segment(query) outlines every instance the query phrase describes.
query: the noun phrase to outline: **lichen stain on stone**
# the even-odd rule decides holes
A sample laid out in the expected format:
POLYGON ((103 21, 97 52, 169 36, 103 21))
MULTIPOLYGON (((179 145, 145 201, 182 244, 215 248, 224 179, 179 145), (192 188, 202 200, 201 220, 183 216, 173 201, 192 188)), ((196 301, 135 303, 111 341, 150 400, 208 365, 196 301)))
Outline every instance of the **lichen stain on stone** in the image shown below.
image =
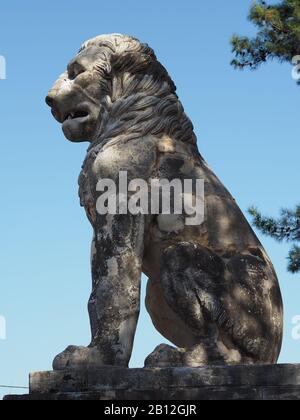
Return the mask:
POLYGON ((119 266, 118 261, 116 257, 113 257, 107 261, 107 267, 110 274, 110 275, 114 276, 118 276, 119 272, 119 266))
POLYGON ((97 250, 95 242, 95 235, 92 241, 91 248, 91 266, 92 266, 97 254, 97 250))
POLYGON ((93 174, 97 177, 102 173, 108 173, 113 172, 114 165, 115 166, 117 166, 117 162, 118 162, 125 157, 121 155, 119 150, 115 148, 111 147, 101 151, 97 158, 95 160, 93 164, 92 169, 93 174))
POLYGON ((175 149, 176 150, 174 142, 171 138, 167 136, 163 136, 162 138, 158 140, 158 151, 161 153, 175 153, 175 149))
POLYGON ((183 216, 179 215, 159 215, 157 218, 158 225, 159 229, 161 232, 172 233, 177 233, 185 229, 185 225, 183 216))

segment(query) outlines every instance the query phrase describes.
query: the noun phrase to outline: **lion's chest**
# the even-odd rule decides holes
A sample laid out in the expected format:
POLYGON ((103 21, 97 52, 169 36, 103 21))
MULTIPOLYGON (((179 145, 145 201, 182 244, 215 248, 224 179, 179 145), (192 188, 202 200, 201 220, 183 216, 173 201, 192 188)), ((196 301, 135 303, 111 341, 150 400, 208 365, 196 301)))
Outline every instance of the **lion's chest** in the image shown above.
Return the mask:
POLYGON ((97 186, 98 182, 102 179, 111 178, 110 169, 115 166, 113 161, 112 156, 114 156, 112 149, 104 150, 100 147, 96 147, 88 153, 83 164, 81 172, 79 178, 79 192, 80 202, 83 207, 87 210, 96 207, 97 193, 97 186))
POLYGON ((95 181, 92 170, 96 158, 95 154, 91 153, 93 154, 88 154, 83 164, 81 172, 79 178, 79 190, 80 204, 86 209, 88 209, 95 205, 95 196, 96 188, 95 181))

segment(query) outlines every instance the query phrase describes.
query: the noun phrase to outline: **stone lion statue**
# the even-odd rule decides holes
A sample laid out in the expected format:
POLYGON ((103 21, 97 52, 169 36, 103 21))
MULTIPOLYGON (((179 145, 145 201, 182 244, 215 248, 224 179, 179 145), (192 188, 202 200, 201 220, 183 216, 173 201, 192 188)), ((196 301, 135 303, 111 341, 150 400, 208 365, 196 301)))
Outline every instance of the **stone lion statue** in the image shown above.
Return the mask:
POLYGON ((148 277, 146 306, 156 329, 175 346, 161 345, 146 359, 145 366, 152 367, 216 365, 221 364, 276 364, 281 348, 283 324, 283 310, 279 284, 271 261, 231 195, 212 171, 199 153, 193 126, 176 94, 176 86, 149 46, 129 36, 114 34, 96 37, 84 43, 79 52, 69 64, 66 72, 61 75, 48 94, 46 101, 68 140, 75 142, 90 141, 89 147, 79 180, 81 201, 94 232, 91 255, 93 286, 88 306, 93 340, 88 347, 70 346, 54 360, 54 370, 85 368, 95 368, 106 365, 127 367, 130 360, 140 309, 141 273, 148 277), (198 226, 189 226, 183 222, 184 215, 111 214, 101 215, 97 210, 98 191, 97 184, 100 179, 110 179, 118 183, 119 171, 128 171, 128 181, 140 178, 149 182, 152 178, 205 180, 205 221, 198 226))

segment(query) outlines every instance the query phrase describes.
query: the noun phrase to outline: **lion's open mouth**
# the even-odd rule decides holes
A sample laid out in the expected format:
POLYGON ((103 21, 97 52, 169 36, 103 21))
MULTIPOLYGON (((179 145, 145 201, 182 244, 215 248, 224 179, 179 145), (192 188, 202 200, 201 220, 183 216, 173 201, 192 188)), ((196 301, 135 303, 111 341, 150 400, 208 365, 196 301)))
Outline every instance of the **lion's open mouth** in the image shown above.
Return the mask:
POLYGON ((78 104, 72 106, 72 101, 69 99, 65 101, 60 98, 56 100, 48 100, 48 104, 50 103, 53 116, 62 125, 62 129, 67 139, 78 142, 81 141, 89 141, 93 136, 97 123, 98 113, 98 109, 87 102, 81 102, 78 104))
POLYGON ((84 119, 88 117, 89 113, 85 111, 77 111, 69 113, 65 116, 63 123, 67 121, 79 119, 84 119))
POLYGON ((69 140, 80 139, 90 136, 89 131, 92 119, 92 114, 86 106, 81 106, 77 109, 72 111, 65 111, 62 115, 62 128, 65 135, 69 140))

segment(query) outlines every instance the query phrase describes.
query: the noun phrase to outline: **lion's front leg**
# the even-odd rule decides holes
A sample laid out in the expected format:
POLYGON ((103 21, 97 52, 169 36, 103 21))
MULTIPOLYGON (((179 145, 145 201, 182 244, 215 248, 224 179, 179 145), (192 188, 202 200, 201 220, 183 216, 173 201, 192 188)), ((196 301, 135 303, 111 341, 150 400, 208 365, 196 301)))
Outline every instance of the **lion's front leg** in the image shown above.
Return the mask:
POLYGON ((89 309, 92 331, 92 347, 97 347, 103 355, 105 364, 127 366, 131 356, 140 308, 140 289, 143 251, 144 247, 144 216, 122 215, 99 217, 96 228, 95 245, 92 267, 93 283, 93 289, 89 303, 89 309))
POLYGON ((59 370, 71 368, 89 367, 93 368, 108 365, 123 366, 127 367, 132 353, 133 344, 140 310, 140 291, 141 273, 144 239, 144 215, 108 215, 106 216, 97 216, 97 221, 95 225, 95 235, 92 253, 92 264, 93 290, 88 304, 92 331, 92 342, 88 348, 80 347, 70 347, 54 360, 54 369, 59 370))

